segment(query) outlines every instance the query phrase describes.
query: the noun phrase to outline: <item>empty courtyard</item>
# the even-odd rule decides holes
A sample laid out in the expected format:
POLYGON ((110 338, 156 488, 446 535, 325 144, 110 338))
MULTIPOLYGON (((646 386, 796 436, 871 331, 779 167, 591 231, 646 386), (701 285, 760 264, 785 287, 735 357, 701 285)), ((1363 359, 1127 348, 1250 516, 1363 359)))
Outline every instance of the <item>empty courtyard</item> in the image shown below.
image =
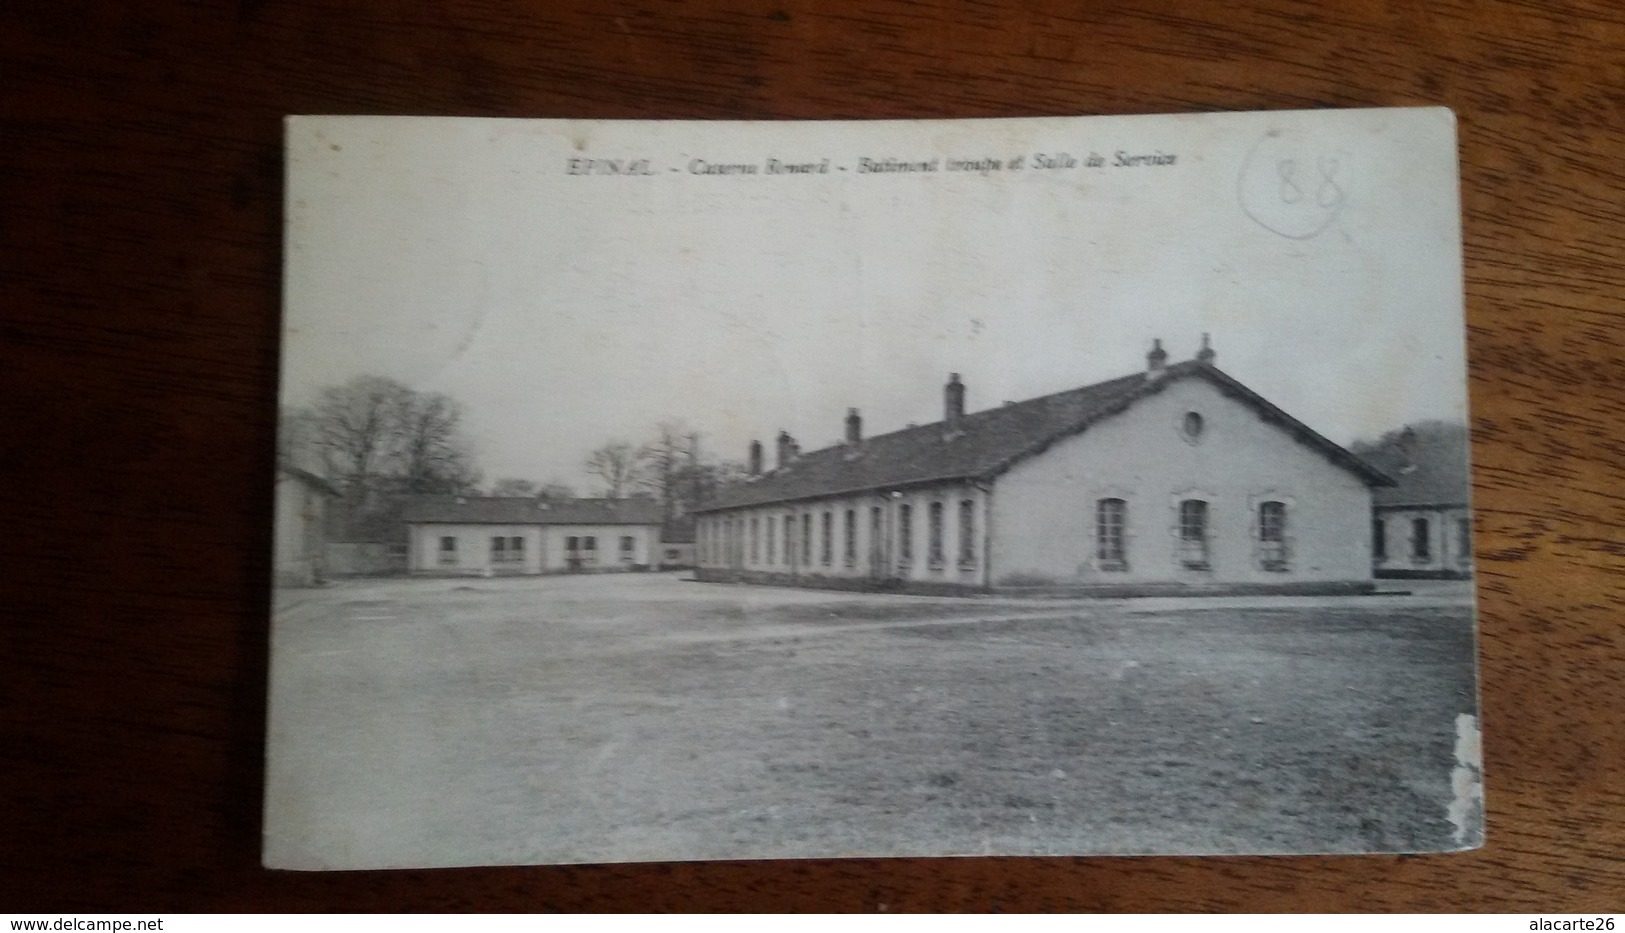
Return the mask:
POLYGON ((270 865, 321 868, 863 855, 1347 852, 1446 849, 1478 841, 1456 834, 1458 718, 1475 714, 1470 584, 1420 585, 1410 597, 1058 600, 873 595, 689 582, 669 573, 515 578, 369 580, 277 594, 267 797, 270 865))

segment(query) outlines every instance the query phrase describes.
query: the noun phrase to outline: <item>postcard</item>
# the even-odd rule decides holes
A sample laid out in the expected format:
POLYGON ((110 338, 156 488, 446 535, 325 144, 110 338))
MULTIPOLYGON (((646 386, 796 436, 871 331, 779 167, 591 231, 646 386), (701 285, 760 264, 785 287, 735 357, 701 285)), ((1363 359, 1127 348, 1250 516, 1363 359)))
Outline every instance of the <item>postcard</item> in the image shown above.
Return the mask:
POLYGON ((1483 839, 1460 213, 1454 116, 1441 107, 1145 116, 874 122, 664 122, 300 116, 287 120, 286 260, 264 842, 266 865, 297 870, 824 857, 1439 852, 1477 847, 1483 839))

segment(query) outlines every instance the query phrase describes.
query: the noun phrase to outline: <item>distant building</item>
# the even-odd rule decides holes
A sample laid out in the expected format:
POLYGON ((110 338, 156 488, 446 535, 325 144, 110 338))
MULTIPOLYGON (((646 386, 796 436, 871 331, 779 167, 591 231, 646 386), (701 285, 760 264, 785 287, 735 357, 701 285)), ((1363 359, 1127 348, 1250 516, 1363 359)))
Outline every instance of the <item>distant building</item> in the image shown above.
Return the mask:
POLYGON ((1375 444, 1355 447, 1362 456, 1393 478, 1395 484, 1375 491, 1371 537, 1375 575, 1384 578, 1465 578, 1471 576, 1473 560, 1470 503, 1469 440, 1466 426, 1427 421, 1389 434, 1375 444))
POLYGON ((275 493, 274 560, 275 583, 280 586, 313 586, 325 582, 328 573, 324 529, 329 502, 339 495, 339 490, 326 480, 312 472, 286 464, 278 464, 275 493))
POLYGON ((1147 357, 1147 369, 1101 383, 976 412, 965 411, 966 386, 953 373, 944 388, 943 420, 866 438, 857 409, 848 411, 844 443, 803 454, 790 434, 779 433, 775 468, 763 471, 761 443, 752 443, 749 480, 725 489, 697 512, 697 575, 702 580, 951 592, 998 590, 1114 594, 1274 592, 1315 593, 1363 592, 1373 589, 1369 529, 1373 489, 1390 485, 1389 477, 1218 370, 1206 339, 1194 360, 1168 366, 1159 340, 1147 357))
POLYGON ((694 565, 695 520, 692 516, 685 516, 668 522, 662 529, 660 544, 660 569, 691 569, 694 565))
POLYGON ((648 499, 553 499, 542 497, 446 497, 416 499, 406 506, 401 517, 408 529, 408 567, 413 573, 499 575, 646 570, 656 566, 663 513, 661 502, 648 499))

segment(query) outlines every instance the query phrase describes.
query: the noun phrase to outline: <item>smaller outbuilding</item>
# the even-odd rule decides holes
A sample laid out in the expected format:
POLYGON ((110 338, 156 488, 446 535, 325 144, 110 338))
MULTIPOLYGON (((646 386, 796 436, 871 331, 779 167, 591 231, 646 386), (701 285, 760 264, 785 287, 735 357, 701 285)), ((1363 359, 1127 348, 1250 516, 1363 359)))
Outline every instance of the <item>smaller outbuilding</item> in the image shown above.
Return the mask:
POLYGON ((324 528, 329 501, 337 497, 340 492, 332 483, 310 471, 285 463, 278 463, 275 494, 274 577, 276 585, 290 587, 322 585, 327 576, 326 543, 324 528))
POLYGON ((674 519, 666 523, 662 530, 660 546, 660 569, 694 569, 695 531, 696 524, 693 515, 674 519))
POLYGON ((408 567, 413 574, 477 575, 521 575, 648 570, 658 565, 663 509, 660 502, 649 499, 563 499, 543 497, 446 497, 416 499, 404 509, 402 518, 408 529, 408 567))
POLYGON ((1470 510, 1469 434, 1465 425, 1442 422, 1425 422, 1388 433, 1375 444, 1356 445, 1354 451, 1393 478, 1394 485, 1374 490, 1372 538, 1373 570, 1378 578, 1464 579, 1472 575, 1472 540, 1470 510))

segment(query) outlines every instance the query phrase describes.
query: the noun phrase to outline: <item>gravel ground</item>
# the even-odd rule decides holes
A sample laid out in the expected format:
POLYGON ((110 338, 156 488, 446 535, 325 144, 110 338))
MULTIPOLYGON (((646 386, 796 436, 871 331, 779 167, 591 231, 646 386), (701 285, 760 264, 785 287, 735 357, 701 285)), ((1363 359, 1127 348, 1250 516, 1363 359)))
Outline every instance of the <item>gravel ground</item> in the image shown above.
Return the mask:
POLYGON ((267 783, 268 865, 341 868, 858 855, 1211 853, 1422 851, 1467 845, 1448 818, 1459 714, 1475 714, 1470 588, 1432 586, 1414 596, 1044 601, 883 596, 691 583, 667 574, 509 579, 375 581, 279 594, 274 639, 271 757, 267 783))

